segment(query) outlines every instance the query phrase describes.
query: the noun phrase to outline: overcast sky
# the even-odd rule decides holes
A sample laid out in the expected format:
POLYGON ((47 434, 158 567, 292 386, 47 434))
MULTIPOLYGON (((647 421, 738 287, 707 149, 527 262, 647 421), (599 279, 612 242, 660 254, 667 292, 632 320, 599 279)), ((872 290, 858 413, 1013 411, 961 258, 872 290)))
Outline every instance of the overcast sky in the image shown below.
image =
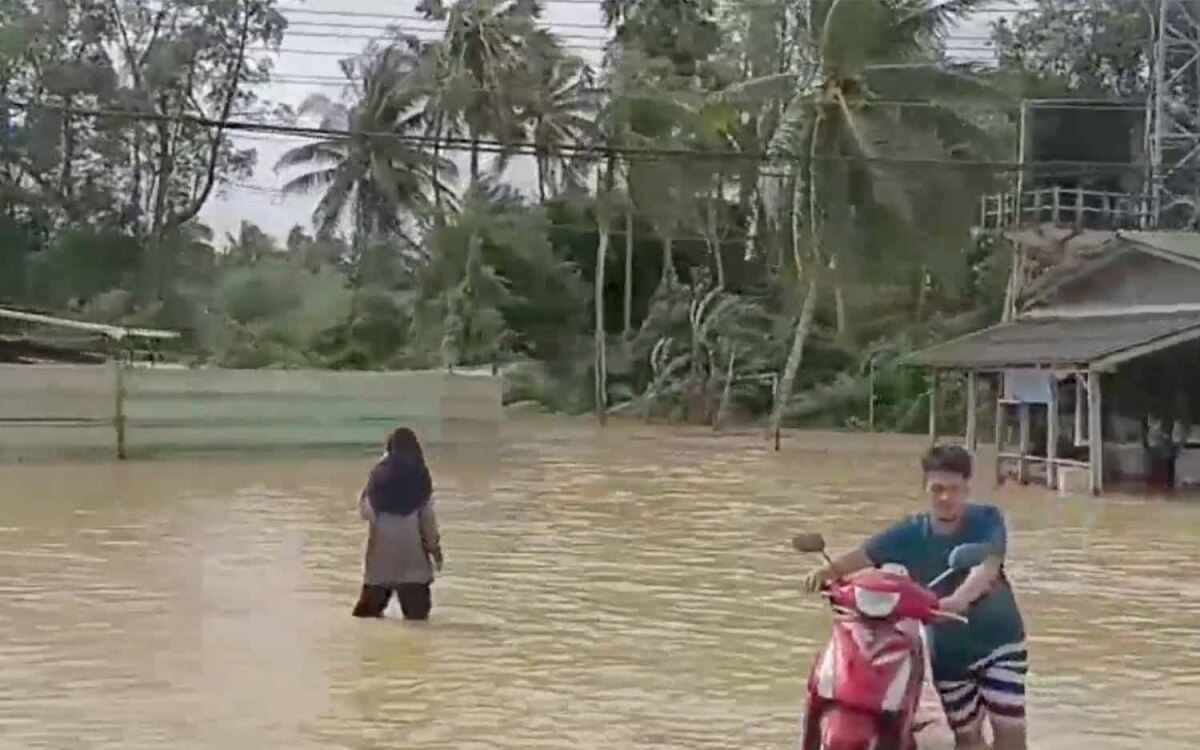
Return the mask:
MULTIPOLYGON (((385 37, 384 28, 392 23, 423 38, 436 38, 437 24, 416 20, 416 0, 342 0, 281 0, 281 7, 290 24, 274 66, 273 81, 259 91, 264 100, 298 107, 307 96, 318 91, 336 99, 343 91, 338 60, 358 53, 373 38, 385 37)), ((222 236, 237 229, 243 219, 251 221, 281 238, 297 223, 307 229, 317 196, 282 196, 277 192, 287 176, 275 173, 274 166, 282 152, 305 141, 298 138, 257 135, 235 136, 239 145, 257 149, 259 162, 252 178, 227 188, 206 206, 201 216, 222 236)), ((551 0, 545 3, 544 20, 559 33, 568 49, 598 64, 605 32, 600 28, 590 28, 601 24, 600 2, 558 2, 551 0)), ((990 22, 998 16, 994 13, 983 14, 965 25, 955 35, 951 52, 957 56, 978 59, 986 54, 984 40, 990 22)), ((532 189, 532 164, 518 163, 511 167, 507 178, 524 189, 532 189)))

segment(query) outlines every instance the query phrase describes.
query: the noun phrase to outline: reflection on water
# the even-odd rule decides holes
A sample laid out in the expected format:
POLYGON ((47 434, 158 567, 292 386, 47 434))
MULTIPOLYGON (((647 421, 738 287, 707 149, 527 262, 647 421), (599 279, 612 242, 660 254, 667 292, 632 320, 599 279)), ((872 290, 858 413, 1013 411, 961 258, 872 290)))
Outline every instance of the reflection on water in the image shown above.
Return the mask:
MULTIPOLYGON (((825 610, 797 594, 797 577, 812 563, 789 552, 790 532, 817 527, 839 548, 918 505, 914 460, 922 444, 897 438, 797 436, 777 455, 755 437, 723 437, 614 425, 602 432, 561 421, 519 425, 495 455, 433 455, 448 561, 447 574, 435 588, 435 620, 427 627, 353 620, 348 615, 360 574, 362 530, 352 503, 370 458, 282 463, 215 461, 2 467, 5 513, 0 524, 0 747, 177 748, 690 748, 788 747, 796 729, 810 655, 829 630, 825 610)), ((1013 526, 1012 574, 1032 630, 1031 722, 1035 748, 1191 748, 1200 740, 1200 582, 1200 506, 1136 501, 1065 500, 1032 490, 999 495, 1013 526)))

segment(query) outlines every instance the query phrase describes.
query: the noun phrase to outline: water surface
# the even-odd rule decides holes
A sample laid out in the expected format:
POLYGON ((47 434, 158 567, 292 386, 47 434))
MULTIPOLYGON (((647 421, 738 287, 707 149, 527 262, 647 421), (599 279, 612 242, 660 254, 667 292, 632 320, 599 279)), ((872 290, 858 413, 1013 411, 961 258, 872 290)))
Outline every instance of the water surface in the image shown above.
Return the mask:
MULTIPOLYGON (((793 531, 818 528, 838 549, 918 506, 917 439, 815 435, 789 437, 778 455, 756 436, 714 438, 707 433, 612 425, 600 432, 588 425, 551 421, 514 424, 504 446, 491 453, 434 452, 432 462, 448 560, 429 627, 349 618, 359 580, 363 532, 353 502, 371 457, 283 462, 212 459, 101 465, 0 466, 5 512, 0 522, 0 748, 408 748, 470 750, 789 747, 795 733, 811 654, 828 634, 827 611, 797 593, 797 579, 812 564, 787 549, 793 531)), ((1011 572, 1032 633, 1031 730, 1035 747, 1059 749, 1194 748, 1200 740, 1200 555, 1200 505, 1126 500, 1066 500, 1033 490, 997 493, 1013 525, 1011 572)))

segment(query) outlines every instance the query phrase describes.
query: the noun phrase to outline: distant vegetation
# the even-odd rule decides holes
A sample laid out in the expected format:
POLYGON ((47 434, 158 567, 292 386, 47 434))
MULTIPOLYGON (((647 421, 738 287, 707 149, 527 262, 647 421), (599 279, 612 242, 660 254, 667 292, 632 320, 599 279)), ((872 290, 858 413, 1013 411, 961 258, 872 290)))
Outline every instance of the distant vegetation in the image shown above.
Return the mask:
POLYGON ((704 0, 603 0, 603 17, 612 38, 598 67, 585 63, 531 2, 425 0, 418 12, 447 24, 435 41, 394 28, 344 64, 345 95, 313 94, 298 113, 271 106, 250 92, 271 76, 268 54, 286 42, 289 25, 272 0, 0 0, 0 301, 89 319, 176 328, 186 335, 172 357, 233 367, 404 368, 503 364, 513 400, 534 400, 560 411, 609 410, 697 422, 766 416, 802 424, 858 427, 866 418, 868 372, 874 370, 879 428, 910 429, 925 420, 924 376, 895 364, 912 347, 997 320, 1007 273, 1008 253, 993 237, 972 233, 980 194, 1008 184, 1014 101, 1022 91, 1126 95, 1143 85, 1144 60, 1119 43, 1138 32, 1129 2, 1043 0, 995 29, 1002 67, 987 70, 955 61, 952 25, 989 3, 966 0, 882 0, 715 3, 704 0), (296 144, 278 163, 282 191, 321 197, 311 226, 274 239, 249 220, 232 236, 218 237, 196 218, 218 189, 249 179, 257 153, 234 147, 228 122, 321 125, 324 134, 296 144), (507 165, 520 158, 534 166, 532 197, 506 184, 507 165), (772 400, 773 382, 791 398, 772 400))

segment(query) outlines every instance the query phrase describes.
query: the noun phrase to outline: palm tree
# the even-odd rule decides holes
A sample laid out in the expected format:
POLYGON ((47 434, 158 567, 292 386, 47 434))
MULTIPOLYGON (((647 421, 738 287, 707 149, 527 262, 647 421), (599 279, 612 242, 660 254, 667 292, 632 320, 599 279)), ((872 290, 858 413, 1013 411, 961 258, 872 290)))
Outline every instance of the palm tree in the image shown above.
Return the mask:
POLYGON ((276 171, 306 166, 309 170, 285 183, 284 193, 307 193, 318 190, 324 191, 312 218, 320 236, 332 235, 343 220, 351 221, 353 246, 360 251, 374 238, 405 237, 407 225, 415 213, 431 205, 431 195, 454 170, 451 162, 425 152, 420 144, 402 137, 422 132, 424 114, 420 107, 425 88, 415 39, 366 54, 365 58, 345 64, 343 69, 357 89, 354 104, 347 105, 320 94, 309 97, 300 108, 302 114, 319 116, 322 128, 340 132, 289 150, 277 162, 276 171))
POLYGON ((995 96, 994 92, 971 75, 971 70, 942 60, 937 50, 948 29, 988 0, 813 0, 806 70, 760 79, 747 86, 778 84, 779 80, 806 81, 787 102, 771 150, 798 165, 790 202, 795 272, 806 289, 770 422, 777 429, 791 392, 815 313, 822 274, 836 261, 837 273, 844 274, 865 260, 846 252, 850 248, 888 247, 890 264, 901 251, 915 256, 956 246, 966 236, 975 197, 985 184, 978 174, 952 164, 955 160, 988 150, 991 136, 967 117, 960 105, 965 97, 995 96), (896 106, 898 100, 916 101, 918 105, 896 106), (920 163, 919 171, 904 161, 920 163), (868 233, 872 241, 860 241, 868 233))
POLYGON ((434 54, 440 64, 435 66, 444 79, 440 81, 440 125, 448 132, 464 132, 470 141, 470 177, 473 184, 481 177, 481 159, 485 140, 492 138, 508 143, 518 141, 523 135, 521 123, 516 111, 521 71, 532 39, 536 34, 535 22, 540 10, 534 0, 460 0, 448 8, 439 0, 428 0, 418 7, 428 18, 446 21, 446 31, 434 54))
POLYGON ((550 39, 546 45, 540 45, 545 51, 531 59, 528 64, 530 81, 522 111, 529 128, 529 139, 534 145, 537 170, 538 194, 541 202, 545 202, 549 194, 566 187, 579 185, 583 165, 575 150, 563 150, 564 145, 579 144, 590 139, 595 127, 592 117, 596 111, 597 99, 590 86, 591 71, 579 57, 565 56, 556 40, 550 39))

